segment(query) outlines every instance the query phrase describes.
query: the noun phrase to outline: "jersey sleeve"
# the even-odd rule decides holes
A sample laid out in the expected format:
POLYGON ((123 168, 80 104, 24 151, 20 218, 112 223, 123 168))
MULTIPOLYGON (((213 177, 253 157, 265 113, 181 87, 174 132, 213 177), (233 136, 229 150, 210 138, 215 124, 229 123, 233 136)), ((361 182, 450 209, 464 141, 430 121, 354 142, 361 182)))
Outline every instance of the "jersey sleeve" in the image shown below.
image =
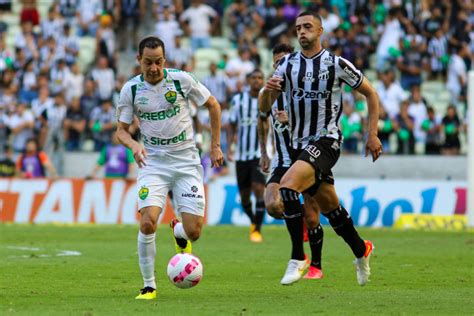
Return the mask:
POLYGON ((198 106, 202 106, 203 104, 207 102, 211 95, 210 91, 199 81, 190 73, 182 72, 183 76, 182 78, 183 90, 186 96, 198 106))
POLYGON ((351 62, 346 59, 342 57, 336 57, 337 61, 335 64, 336 76, 338 78, 342 81, 349 85, 351 88, 356 89, 361 85, 364 77, 360 70, 357 69, 351 62))
POLYGON ((128 124, 132 124, 134 112, 132 92, 133 85, 128 83, 123 86, 120 95, 117 105, 116 110, 116 116, 118 121, 128 124))
POLYGON ((231 123, 236 124, 238 120, 238 115, 240 107, 240 94, 236 94, 232 99, 231 104, 231 108, 229 120, 231 123))

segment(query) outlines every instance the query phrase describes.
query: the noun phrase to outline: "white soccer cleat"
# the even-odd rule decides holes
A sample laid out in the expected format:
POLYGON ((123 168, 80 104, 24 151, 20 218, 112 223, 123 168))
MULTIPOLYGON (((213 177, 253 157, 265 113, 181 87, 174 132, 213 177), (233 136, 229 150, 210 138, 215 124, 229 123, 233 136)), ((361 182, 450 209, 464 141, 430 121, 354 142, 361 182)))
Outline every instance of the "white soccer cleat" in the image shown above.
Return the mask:
POLYGON ((354 261, 356 268, 357 280, 359 285, 364 286, 369 280, 370 272, 369 259, 374 247, 371 241, 365 240, 366 250, 364 256, 360 258, 356 258, 354 261))
POLYGON ((306 260, 298 260, 293 259, 289 260, 287 268, 285 273, 282 279, 281 280, 281 284, 284 285, 289 285, 298 281, 301 279, 304 273, 309 266, 310 264, 309 260, 305 259, 306 260))

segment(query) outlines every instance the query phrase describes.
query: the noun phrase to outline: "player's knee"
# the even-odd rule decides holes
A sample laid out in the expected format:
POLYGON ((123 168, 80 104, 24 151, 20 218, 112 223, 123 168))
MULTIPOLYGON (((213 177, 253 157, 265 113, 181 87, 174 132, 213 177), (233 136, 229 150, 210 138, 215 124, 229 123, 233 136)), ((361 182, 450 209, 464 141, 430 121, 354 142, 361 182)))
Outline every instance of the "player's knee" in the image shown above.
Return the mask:
POLYGON ((201 234, 202 226, 200 223, 196 223, 192 225, 191 226, 188 232, 187 230, 186 232, 187 235, 191 241, 195 241, 198 240, 201 234))
POLYGON ((147 234, 153 234, 156 230, 156 222, 153 221, 149 218, 145 218, 141 220, 140 225, 140 229, 142 233, 147 234))
POLYGON ((309 229, 313 229, 319 226, 320 222, 318 217, 314 216, 307 216, 305 213, 305 223, 307 228, 309 229))
POLYGON ((282 219, 283 217, 283 213, 284 209, 282 203, 273 201, 269 202, 271 203, 265 203, 268 214, 272 217, 276 219, 282 219))

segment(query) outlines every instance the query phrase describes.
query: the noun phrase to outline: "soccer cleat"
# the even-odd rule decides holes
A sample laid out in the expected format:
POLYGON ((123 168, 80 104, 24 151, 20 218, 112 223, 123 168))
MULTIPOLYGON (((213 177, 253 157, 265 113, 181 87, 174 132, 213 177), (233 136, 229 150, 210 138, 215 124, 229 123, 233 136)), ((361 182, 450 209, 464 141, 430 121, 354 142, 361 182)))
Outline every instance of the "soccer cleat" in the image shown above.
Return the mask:
POLYGON ((142 289, 141 288, 140 293, 135 299, 146 300, 155 299, 157 295, 156 291, 154 288, 150 287, 146 287, 142 289))
POLYGON ((258 231, 256 230, 250 234, 250 240, 255 243, 261 243, 263 241, 263 237, 261 233, 258 231))
POLYGON ((179 219, 173 219, 170 224, 172 235, 174 239, 176 252, 177 254, 182 253, 192 253, 192 242, 182 238, 177 238, 174 234, 174 227, 179 223, 179 219))
POLYGON ((289 285, 296 282, 300 280, 304 273, 307 268, 309 267, 310 263, 306 256, 305 255, 305 260, 300 260, 290 259, 285 273, 280 283, 283 285, 289 285))
POLYGON ((321 279, 323 278, 323 274, 322 270, 314 266, 310 266, 308 271, 304 277, 302 278, 307 279, 321 279))
POLYGON ((356 267, 357 280, 359 285, 363 286, 369 281, 370 271, 369 260, 374 248, 373 244, 370 240, 365 240, 366 250, 363 257, 354 259, 354 263, 356 267))

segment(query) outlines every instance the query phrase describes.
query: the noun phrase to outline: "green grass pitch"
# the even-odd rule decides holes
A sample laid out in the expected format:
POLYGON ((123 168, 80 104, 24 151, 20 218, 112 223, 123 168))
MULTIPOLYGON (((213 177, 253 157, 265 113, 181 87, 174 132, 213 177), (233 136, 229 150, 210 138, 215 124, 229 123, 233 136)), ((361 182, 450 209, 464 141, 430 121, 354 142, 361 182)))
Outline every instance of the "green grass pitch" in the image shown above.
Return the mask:
POLYGON ((204 267, 204 278, 197 287, 187 290, 176 289, 166 278, 166 264, 173 254, 174 247, 168 227, 160 226, 157 233, 157 251, 156 274, 158 285, 158 299, 151 301, 138 301, 134 299, 142 283, 137 261, 136 246, 137 226, 87 226, 11 225, 1 224, 0 232, 0 315, 274 315, 311 315, 315 314, 348 315, 392 314, 401 315, 451 315, 474 314, 473 300, 474 294, 474 237, 473 233, 398 231, 387 229, 360 229, 362 236, 373 241, 376 248, 371 262, 372 272, 371 282, 363 288, 357 284, 351 251, 330 227, 326 227, 323 254, 324 280, 303 280, 291 286, 281 286, 279 282, 285 270, 290 251, 290 242, 285 228, 281 226, 264 226, 264 244, 249 243, 247 228, 226 226, 206 227, 200 240, 194 244, 194 251, 202 260, 204 267), (81 256, 60 256, 64 250, 81 252, 81 256))

